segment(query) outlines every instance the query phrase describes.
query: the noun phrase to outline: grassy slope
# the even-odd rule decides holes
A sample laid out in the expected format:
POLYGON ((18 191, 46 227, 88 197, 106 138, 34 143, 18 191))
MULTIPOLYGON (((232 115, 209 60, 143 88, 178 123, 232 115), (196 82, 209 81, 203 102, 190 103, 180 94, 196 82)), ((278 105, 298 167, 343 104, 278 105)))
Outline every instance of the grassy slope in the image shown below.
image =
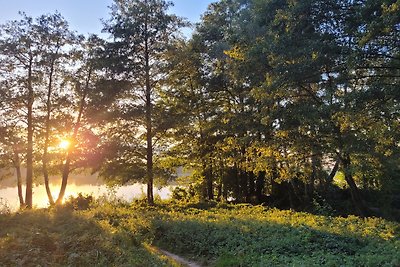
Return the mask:
POLYGON ((90 212, 73 212, 67 209, 59 209, 54 211, 37 210, 8 215, 0 215, 0 266, 141 266, 172 266, 165 257, 152 252, 145 248, 135 236, 123 232, 107 223, 93 219, 90 212))
POLYGON ((171 266, 165 258, 151 252, 142 243, 152 243, 172 252, 192 258, 204 264, 215 266, 398 266, 400 262, 400 249, 399 224, 375 218, 363 219, 354 216, 347 218, 335 218, 288 211, 268 210, 261 207, 239 206, 225 206, 203 209, 195 205, 162 205, 155 207, 148 207, 139 203, 130 206, 103 204, 89 211, 73 212, 64 209, 52 211, 35 211, 18 214, 0 216, 0 265, 15 265, 30 262, 32 266, 40 265, 63 266, 67 265, 114 266, 171 266))

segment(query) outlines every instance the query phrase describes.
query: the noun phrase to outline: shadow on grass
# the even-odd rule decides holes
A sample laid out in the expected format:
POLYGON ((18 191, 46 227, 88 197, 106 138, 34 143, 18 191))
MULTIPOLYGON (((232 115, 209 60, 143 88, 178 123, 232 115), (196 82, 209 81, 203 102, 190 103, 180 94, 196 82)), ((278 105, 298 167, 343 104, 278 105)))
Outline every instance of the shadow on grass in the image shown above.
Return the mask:
POLYGON ((83 213, 76 213, 66 209, 58 209, 53 211, 39 210, 27 211, 9 215, 0 215, 0 266, 171 266, 167 259, 146 249, 135 237, 124 232, 120 232, 106 222, 96 221, 83 213))

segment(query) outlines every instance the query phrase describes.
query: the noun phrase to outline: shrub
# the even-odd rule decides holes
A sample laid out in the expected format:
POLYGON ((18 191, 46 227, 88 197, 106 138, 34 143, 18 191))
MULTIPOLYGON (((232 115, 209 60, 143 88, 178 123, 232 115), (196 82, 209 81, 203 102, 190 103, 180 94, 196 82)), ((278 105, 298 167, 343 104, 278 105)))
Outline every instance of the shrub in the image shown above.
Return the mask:
POLYGON ((86 210, 90 207, 94 200, 94 197, 91 195, 84 195, 81 193, 79 193, 78 196, 75 197, 71 196, 69 198, 65 203, 65 207, 70 208, 76 210, 86 210))
POLYGON ((188 199, 188 193, 184 188, 180 187, 175 187, 172 193, 172 200, 183 201, 189 200, 188 199))

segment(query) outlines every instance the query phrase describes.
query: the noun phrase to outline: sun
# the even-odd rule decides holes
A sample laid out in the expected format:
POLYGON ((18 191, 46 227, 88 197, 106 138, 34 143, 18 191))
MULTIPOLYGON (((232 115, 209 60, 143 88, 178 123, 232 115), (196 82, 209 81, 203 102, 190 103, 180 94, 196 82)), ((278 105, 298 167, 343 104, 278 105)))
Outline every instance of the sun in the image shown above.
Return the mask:
POLYGON ((67 150, 70 146, 71 145, 70 141, 66 140, 61 140, 59 144, 59 148, 62 149, 67 150))

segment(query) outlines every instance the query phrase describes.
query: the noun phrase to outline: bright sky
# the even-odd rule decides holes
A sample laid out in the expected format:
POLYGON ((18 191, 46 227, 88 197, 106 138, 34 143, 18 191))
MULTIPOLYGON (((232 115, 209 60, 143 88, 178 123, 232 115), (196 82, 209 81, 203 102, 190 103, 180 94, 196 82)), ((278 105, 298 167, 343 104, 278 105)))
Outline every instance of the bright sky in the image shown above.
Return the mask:
MULTIPOLYGON (((113 0, 0 0, 0 24, 1 24, 9 20, 19 19, 18 11, 23 11, 29 16, 36 17, 43 14, 54 13, 56 10, 60 12, 69 23, 71 29, 75 30, 82 34, 93 33, 100 34, 102 27, 101 18, 105 19, 109 19, 109 11, 108 6, 110 6, 113 0)), ((171 11, 179 16, 186 17, 192 22, 199 22, 201 14, 205 12, 209 3, 214 2, 213 0, 172 0, 175 4, 171 11)))

